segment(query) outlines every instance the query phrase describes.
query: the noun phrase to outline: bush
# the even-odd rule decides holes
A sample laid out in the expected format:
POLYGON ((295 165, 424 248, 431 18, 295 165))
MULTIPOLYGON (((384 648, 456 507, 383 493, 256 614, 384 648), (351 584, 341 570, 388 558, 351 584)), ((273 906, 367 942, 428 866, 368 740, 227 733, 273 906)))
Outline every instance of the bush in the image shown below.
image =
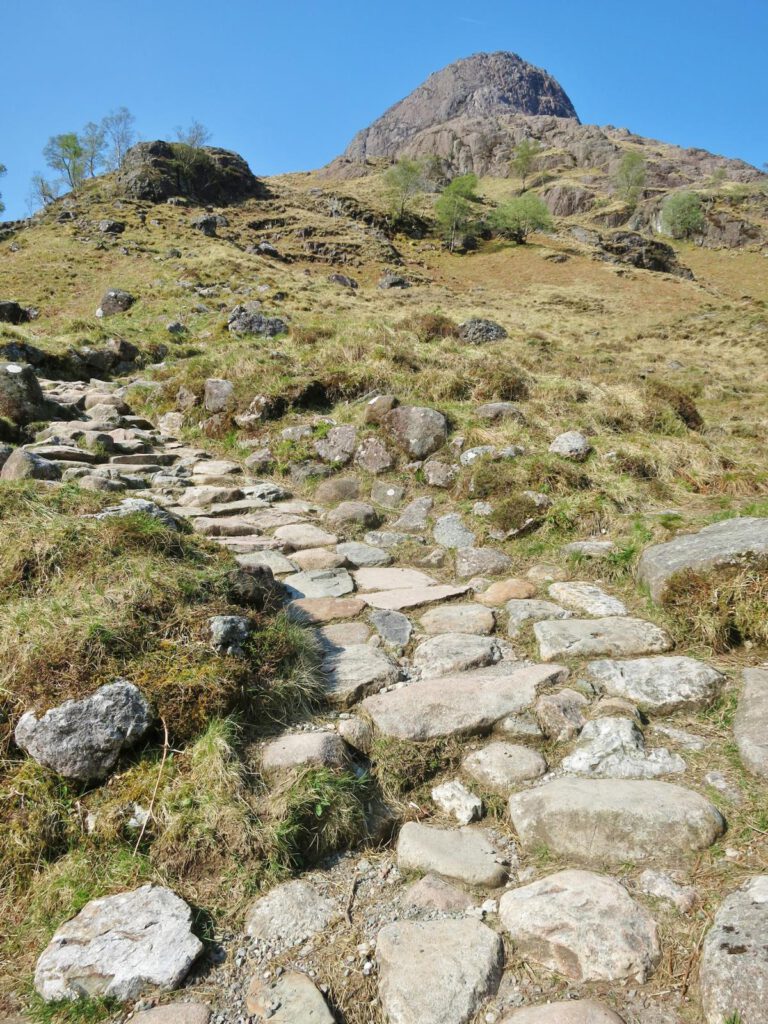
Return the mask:
POLYGON ((513 198, 497 207, 489 219, 490 226, 498 235, 512 240, 519 244, 524 243, 529 234, 535 231, 547 231, 552 229, 553 223, 549 209, 540 197, 532 193, 527 193, 521 196, 513 198))
POLYGON ((675 238, 687 238, 702 231, 706 223, 701 200, 697 194, 692 192, 678 192, 668 196, 663 204, 662 213, 662 225, 665 232, 675 238))
POLYGON ((415 314, 402 321, 400 325, 404 330, 413 332, 419 342, 428 342, 458 336, 458 325, 448 317, 439 313, 427 313, 425 314, 415 314))

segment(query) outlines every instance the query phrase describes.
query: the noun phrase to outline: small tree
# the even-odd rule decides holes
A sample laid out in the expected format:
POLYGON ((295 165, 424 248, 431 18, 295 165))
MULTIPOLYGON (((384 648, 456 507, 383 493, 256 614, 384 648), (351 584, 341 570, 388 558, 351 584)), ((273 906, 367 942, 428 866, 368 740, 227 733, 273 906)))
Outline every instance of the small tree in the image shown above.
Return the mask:
POLYGON ((35 173, 31 180, 30 191, 27 202, 30 209, 35 210, 49 205, 58 197, 59 189, 56 183, 48 180, 41 173, 35 173))
POLYGON ((531 192, 515 197, 500 205, 494 210, 489 219, 492 229, 502 236, 522 244, 531 232, 552 230, 553 222, 549 209, 540 197, 531 192))
MULTIPOLYGON (((0 164, 0 177, 4 176, 7 171, 5 165, 0 164)), ((5 206, 2 200, 2 195, 0 192, 0 213, 4 212, 5 206)))
POLYGON ((646 180, 646 162, 640 153, 630 150, 624 154, 620 162, 615 175, 615 185, 618 193, 628 204, 635 207, 646 180))
POLYGON ((700 196, 692 192, 677 192, 668 196, 664 202, 662 210, 662 226, 664 231, 675 238, 687 238, 702 231, 706 223, 700 196))
POLYGON ((60 174, 70 189, 75 190, 81 185, 86 175, 86 155, 78 135, 74 132, 70 132, 51 137, 43 150, 43 154, 49 166, 60 174))
POLYGON ((86 175, 94 178, 104 166, 106 150, 106 136, 103 123, 87 122, 78 138, 83 151, 83 157, 86 175))
POLYGON ((513 174, 520 178, 522 190, 525 191, 527 179, 532 168, 533 162, 541 150, 541 145, 539 141, 531 138, 524 138, 518 145, 515 150, 514 155, 510 163, 510 168, 513 174))
POLYGON ((127 151, 135 142, 135 117, 126 107, 122 106, 104 117, 101 122, 107 148, 106 165, 109 170, 118 170, 122 165, 127 151))
POLYGON ((397 222, 402 219, 411 200, 417 195, 423 193, 424 189, 422 166, 418 161, 402 158, 385 173, 384 183, 388 193, 393 217, 397 222))
POLYGON ((441 233, 448 246, 450 251, 454 250, 459 235, 467 230, 475 217, 475 205, 479 200, 477 193, 477 177, 473 174, 468 174, 456 178, 445 188, 435 203, 435 211, 441 233))
POLYGON ((206 143, 210 141, 211 135, 210 131, 199 121, 193 120, 186 129, 177 126, 176 135, 178 142, 195 149, 203 147, 206 143))

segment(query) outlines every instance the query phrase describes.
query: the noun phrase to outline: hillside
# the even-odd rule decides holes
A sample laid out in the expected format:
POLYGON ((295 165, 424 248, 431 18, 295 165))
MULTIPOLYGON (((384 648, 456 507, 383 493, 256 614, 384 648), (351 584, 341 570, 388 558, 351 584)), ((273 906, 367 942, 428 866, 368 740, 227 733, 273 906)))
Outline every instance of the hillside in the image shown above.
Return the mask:
POLYGON ((343 158, 318 171, 262 178, 228 150, 201 150, 183 166, 167 142, 140 143, 119 173, 95 179, 26 222, 0 227, 0 720, 0 1018, 13 1024, 305 1022, 348 1024, 760 1024, 764 1019, 768 805, 768 403, 768 199, 764 175, 745 164, 583 124, 553 78, 512 55, 492 54, 445 69, 357 137, 343 158), (394 223, 385 170, 401 155, 443 156, 451 173, 476 171, 483 215, 522 189, 509 175, 509 156, 523 133, 543 141, 527 190, 549 204, 554 225, 517 245, 484 229, 465 252, 448 252, 435 225, 435 193, 420 192, 403 221, 394 223), (660 235, 659 206, 676 189, 700 194, 707 226, 690 241, 660 235), (646 153, 647 183, 633 210, 614 193, 616 159, 634 148, 646 153), (480 160, 480 134, 505 135, 480 160))

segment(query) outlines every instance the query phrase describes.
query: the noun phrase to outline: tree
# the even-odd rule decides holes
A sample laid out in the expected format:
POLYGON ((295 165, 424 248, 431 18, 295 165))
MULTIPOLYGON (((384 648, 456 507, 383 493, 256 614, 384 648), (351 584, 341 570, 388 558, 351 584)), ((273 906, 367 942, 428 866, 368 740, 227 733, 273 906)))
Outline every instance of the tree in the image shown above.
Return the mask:
POLYGON ((641 154, 632 149, 624 154, 618 166, 615 176, 615 186, 620 196, 631 206, 636 205, 646 180, 646 168, 645 161, 641 154))
POLYGON ((101 122, 101 127, 104 133, 107 148, 106 165, 109 170, 118 170, 122 165, 127 151, 135 142, 135 117, 124 105, 104 117, 101 122))
POLYGON ((393 216, 396 221, 400 221, 404 216, 409 202, 417 195, 424 191, 423 172, 422 166, 418 161, 402 158, 385 173, 384 183, 388 192, 393 216))
POLYGON ((502 236, 522 244, 531 232, 552 230, 553 222, 549 209, 540 197, 531 192, 520 196, 514 197, 496 208, 489 219, 492 229, 502 236))
POLYGON ((86 153, 78 136, 75 132, 70 132, 51 137, 43 150, 43 154, 49 167, 61 174, 63 179, 72 190, 76 190, 82 183, 86 175, 86 153))
POLYGON ((184 129, 178 126, 176 130, 176 135, 178 142, 195 149, 203 147, 211 139, 211 132, 199 121, 193 119, 188 128, 184 129))
POLYGON ((524 138, 517 146, 510 164, 511 171, 521 179, 522 190, 525 191, 527 178, 531 170, 535 158, 541 150, 541 145, 539 141, 531 138, 524 138))
MULTIPOLYGON (((4 176, 7 171, 5 165, 0 164, 0 177, 4 176)), ((0 213, 4 212, 5 206, 2 200, 2 195, 0 192, 0 213)))
POLYGON ((677 192, 668 196, 664 202, 662 210, 662 226, 665 232, 675 238, 687 238, 702 231, 706 223, 700 196, 692 192, 677 192))
POLYGON ((473 174, 468 174, 456 178, 445 188, 435 203, 435 210, 440 230, 450 250, 454 250, 459 234, 464 233, 470 227, 475 215, 475 205, 479 200, 477 193, 477 177, 473 174))
POLYGON ((94 178, 104 166, 106 151, 106 135, 103 123, 87 122, 78 138, 83 151, 83 159, 87 176, 94 178))
POLYGON ((30 193, 27 200, 28 206, 33 211, 49 205, 58 197, 59 191, 57 183, 49 181, 41 173, 35 173, 31 180, 30 193))

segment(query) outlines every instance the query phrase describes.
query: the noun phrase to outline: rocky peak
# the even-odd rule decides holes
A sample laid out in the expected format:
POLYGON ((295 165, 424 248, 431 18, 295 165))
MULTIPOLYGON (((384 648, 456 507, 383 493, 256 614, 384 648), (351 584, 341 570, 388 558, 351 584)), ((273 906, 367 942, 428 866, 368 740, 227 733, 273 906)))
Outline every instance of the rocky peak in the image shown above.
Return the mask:
POLYGON ((528 63, 515 54, 507 52, 479 53, 457 61, 436 72, 405 98, 394 105, 371 125, 357 134, 344 153, 345 158, 358 162, 370 157, 392 157, 415 136, 429 128, 459 119, 484 119, 513 114, 532 115, 546 115, 578 121, 578 116, 568 96, 556 80, 547 72, 528 63))

